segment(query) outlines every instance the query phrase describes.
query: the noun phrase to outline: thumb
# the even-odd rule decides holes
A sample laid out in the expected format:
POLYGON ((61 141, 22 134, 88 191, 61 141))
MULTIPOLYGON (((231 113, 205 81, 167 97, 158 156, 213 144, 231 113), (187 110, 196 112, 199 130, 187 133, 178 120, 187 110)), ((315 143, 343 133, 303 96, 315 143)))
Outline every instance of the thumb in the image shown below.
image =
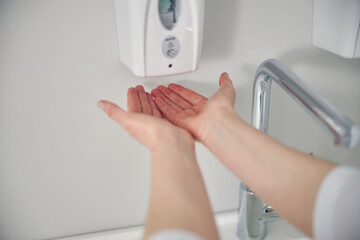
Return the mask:
POLYGON ((125 119, 126 117, 126 112, 115 104, 108 101, 102 100, 98 102, 97 106, 105 112, 109 117, 110 118, 121 125, 121 126, 125 127, 124 125, 126 121, 125 119))
POLYGON ((116 122, 120 125, 133 137, 141 143, 151 149, 153 145, 154 127, 148 127, 151 126, 155 126, 154 123, 160 119, 154 117, 139 113, 127 112, 115 104, 108 101, 102 100, 97 103, 98 107, 102 109, 108 116, 110 118, 116 122))
POLYGON ((115 104, 111 102, 103 100, 102 100, 98 102, 97 106, 105 112, 108 116, 108 117, 116 122, 132 135, 136 132, 134 129, 140 129, 142 125, 138 123, 141 122, 142 115, 139 115, 132 113, 127 112, 115 104))
POLYGON ((230 104, 232 108, 233 107, 235 102, 235 90, 231 81, 228 74, 226 73, 222 73, 219 79, 219 83, 220 87, 214 94, 211 98, 210 100, 214 101, 221 105, 226 104, 230 104))
POLYGON ((222 73, 219 79, 219 86, 221 87, 227 85, 225 86, 229 86, 233 87, 233 84, 228 74, 229 73, 223 72, 225 73, 222 73))

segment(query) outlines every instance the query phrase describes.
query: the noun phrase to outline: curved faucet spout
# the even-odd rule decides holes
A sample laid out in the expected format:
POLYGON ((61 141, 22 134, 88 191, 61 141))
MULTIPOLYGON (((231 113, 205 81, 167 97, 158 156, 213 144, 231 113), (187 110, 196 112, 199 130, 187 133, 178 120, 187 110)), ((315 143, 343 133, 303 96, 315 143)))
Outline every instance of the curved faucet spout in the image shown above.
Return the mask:
POLYGON ((335 144, 339 144, 345 147, 353 147, 359 143, 360 139, 360 127, 355 124, 347 117, 324 98, 322 97, 311 87, 286 66, 276 59, 270 59, 263 62, 257 69, 253 89, 253 100, 252 121, 252 125, 263 132, 267 133, 268 126, 271 85, 272 81, 274 81, 286 92, 307 112, 334 138, 335 144))
MULTIPOLYGON (((253 88, 252 125, 256 128, 266 133, 268 130, 269 108, 270 102, 271 84, 274 80, 286 92, 307 112, 334 138, 335 143, 347 147, 353 147, 359 143, 360 139, 360 127, 352 122, 352 121, 319 94, 286 66, 277 60, 270 59, 263 62, 258 68, 256 72, 253 88)), ((240 198, 239 215, 237 234, 241 239, 260 240, 266 236, 266 226, 269 221, 275 221, 280 219, 267 204, 261 201, 248 187, 241 183, 239 200, 240 198)))

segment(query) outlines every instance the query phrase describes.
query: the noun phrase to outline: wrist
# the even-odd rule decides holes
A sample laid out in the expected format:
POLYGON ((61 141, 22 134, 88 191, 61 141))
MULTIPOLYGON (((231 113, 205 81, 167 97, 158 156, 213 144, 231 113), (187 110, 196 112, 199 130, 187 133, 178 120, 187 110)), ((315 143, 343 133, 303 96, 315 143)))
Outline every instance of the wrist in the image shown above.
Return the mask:
POLYGON ((225 128, 226 127, 228 123, 226 122, 233 120, 240 120, 241 122, 241 119, 234 110, 235 109, 229 108, 223 108, 219 110, 218 110, 214 113, 209 112, 208 116, 205 116, 205 120, 203 125, 200 129, 199 139, 203 144, 207 145, 208 142, 215 138, 220 137, 224 134, 225 128))
POLYGON ((152 174, 157 177, 159 173, 169 175, 169 177, 173 177, 180 172, 186 171, 190 171, 197 165, 196 160, 195 149, 193 146, 186 144, 180 144, 176 146, 175 144, 167 144, 155 149, 151 151, 151 156, 152 174))
POLYGON ((193 153, 195 156, 195 145, 193 137, 186 131, 182 129, 177 129, 176 131, 164 132, 163 131, 154 138, 154 142, 150 148, 151 155, 163 155, 183 153, 189 154, 193 153))

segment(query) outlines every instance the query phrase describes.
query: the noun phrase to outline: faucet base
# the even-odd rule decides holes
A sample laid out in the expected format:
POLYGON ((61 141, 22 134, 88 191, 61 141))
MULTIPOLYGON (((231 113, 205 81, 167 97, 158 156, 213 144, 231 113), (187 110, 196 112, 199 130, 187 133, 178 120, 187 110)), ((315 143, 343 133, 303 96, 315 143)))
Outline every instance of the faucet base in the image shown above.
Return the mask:
POLYGON ((245 184, 241 183, 240 186, 240 198, 239 212, 237 232, 238 237, 242 240, 261 240, 265 238, 267 230, 267 223, 273 221, 282 219, 275 213, 271 207, 266 204, 251 191, 245 184))

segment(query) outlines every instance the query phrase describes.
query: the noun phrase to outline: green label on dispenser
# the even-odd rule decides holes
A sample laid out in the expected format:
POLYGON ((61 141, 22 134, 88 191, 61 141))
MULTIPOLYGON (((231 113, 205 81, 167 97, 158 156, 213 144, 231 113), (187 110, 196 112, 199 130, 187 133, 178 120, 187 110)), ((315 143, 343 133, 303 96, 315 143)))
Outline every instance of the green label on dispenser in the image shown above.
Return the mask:
POLYGON ((163 25, 166 29, 171 30, 176 24, 179 16, 180 10, 179 12, 180 6, 180 0, 159 0, 159 13, 161 21, 163 25))

